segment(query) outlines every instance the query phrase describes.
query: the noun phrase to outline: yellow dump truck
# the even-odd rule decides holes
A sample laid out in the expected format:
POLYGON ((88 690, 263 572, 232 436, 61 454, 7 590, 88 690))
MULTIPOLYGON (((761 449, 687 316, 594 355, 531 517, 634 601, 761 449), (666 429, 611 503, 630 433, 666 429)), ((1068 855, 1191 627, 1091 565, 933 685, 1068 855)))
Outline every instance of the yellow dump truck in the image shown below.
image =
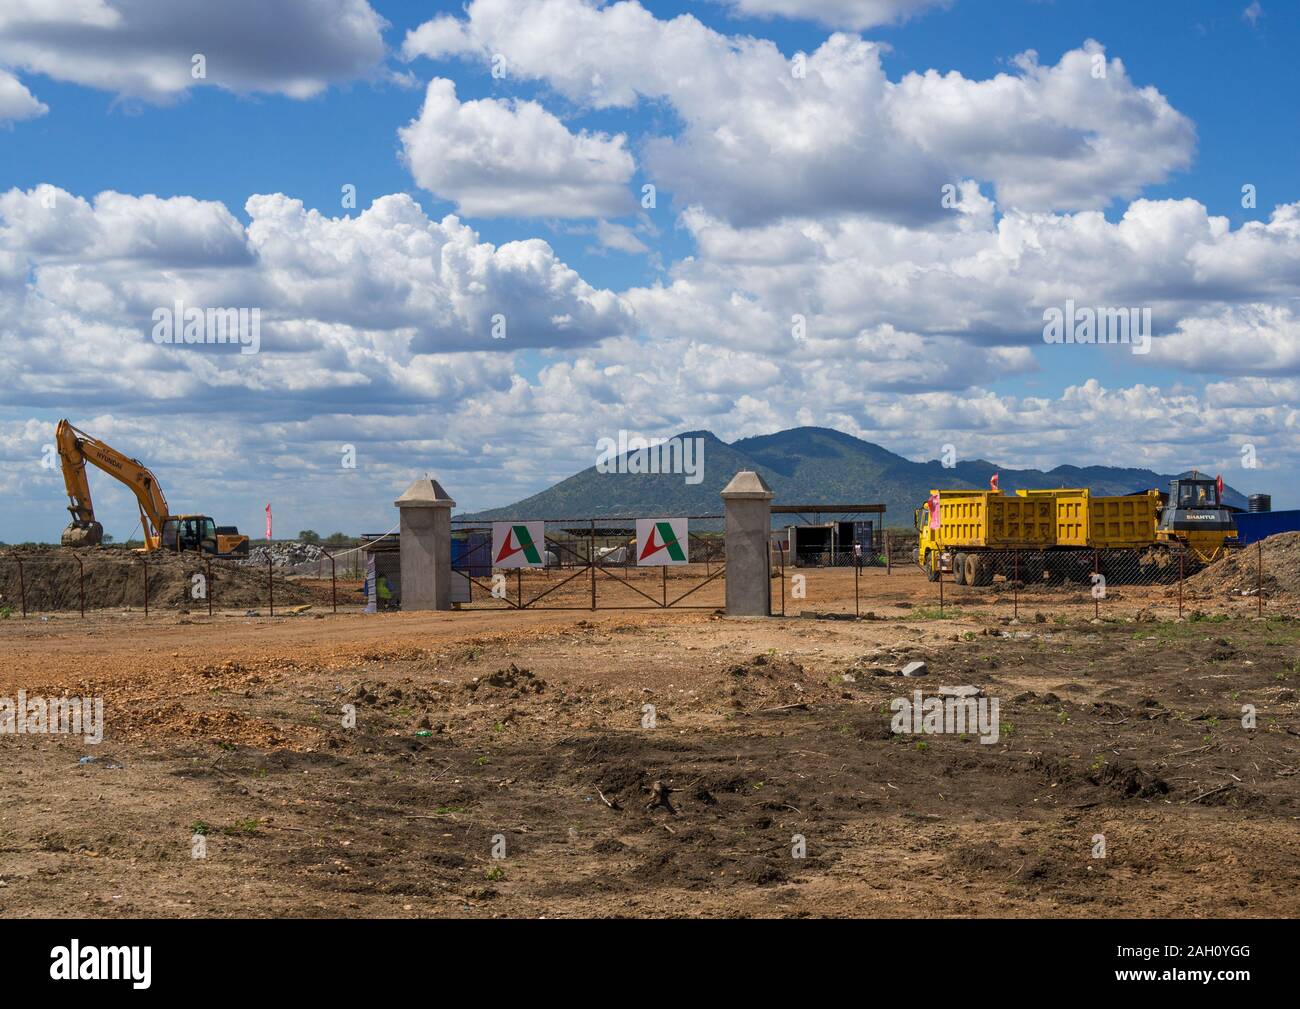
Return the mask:
POLYGON ((996 574, 1028 582, 1090 579, 1099 551, 1140 550, 1155 546, 1162 499, 1158 491, 1122 496, 1094 496, 1085 488, 1041 490, 1021 490, 1010 496, 995 490, 934 490, 927 504, 915 512, 919 543, 914 558, 933 582, 943 573, 952 573, 955 583, 975 586, 991 584, 996 574), (938 522, 932 518, 931 504, 938 502, 938 522))

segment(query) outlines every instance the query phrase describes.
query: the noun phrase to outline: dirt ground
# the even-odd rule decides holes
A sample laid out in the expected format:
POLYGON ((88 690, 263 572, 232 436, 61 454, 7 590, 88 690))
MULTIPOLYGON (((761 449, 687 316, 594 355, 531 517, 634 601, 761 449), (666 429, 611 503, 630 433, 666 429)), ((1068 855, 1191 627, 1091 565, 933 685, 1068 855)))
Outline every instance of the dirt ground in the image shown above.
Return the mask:
MULTIPOLYGON (((871 574, 868 619, 729 620, 710 610, 471 610, 455 613, 358 615, 353 594, 337 616, 323 603, 297 616, 118 611, 0 620, 0 697, 102 696, 106 731, 98 746, 68 735, 0 734, 0 916, 1294 916, 1300 913, 1299 823, 1300 615, 1288 601, 1239 602, 1215 593, 1187 601, 1181 621, 1165 585, 1104 600, 1099 621, 1086 587, 1012 602, 999 592, 950 596, 941 619, 923 576, 871 574), (969 684, 1000 704, 999 740, 985 745, 972 734, 907 734, 891 731, 891 701, 969 684), (894 675, 912 659, 929 663, 924 679, 894 675), (1255 728, 1243 728, 1243 705, 1254 706, 1255 728)), ((799 606, 810 613, 853 610, 853 572, 816 572, 799 606)))

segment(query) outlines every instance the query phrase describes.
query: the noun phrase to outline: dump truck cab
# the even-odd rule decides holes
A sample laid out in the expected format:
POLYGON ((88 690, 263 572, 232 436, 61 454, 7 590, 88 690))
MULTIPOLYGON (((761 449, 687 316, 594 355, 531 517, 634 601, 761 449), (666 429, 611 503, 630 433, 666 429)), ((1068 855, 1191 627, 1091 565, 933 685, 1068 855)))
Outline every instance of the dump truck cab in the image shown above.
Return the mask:
POLYGON ((1237 536, 1235 521, 1231 510, 1222 503, 1218 481, 1195 473, 1190 477, 1171 480, 1168 498, 1162 510, 1156 533, 1158 541, 1180 543, 1190 548, 1205 561, 1212 561, 1229 545, 1236 542, 1237 536))
POLYGON ((918 545, 912 559, 925 570, 928 580, 933 581, 938 579, 941 565, 938 539, 934 530, 930 528, 930 512, 926 506, 914 510, 914 521, 918 536, 918 545))

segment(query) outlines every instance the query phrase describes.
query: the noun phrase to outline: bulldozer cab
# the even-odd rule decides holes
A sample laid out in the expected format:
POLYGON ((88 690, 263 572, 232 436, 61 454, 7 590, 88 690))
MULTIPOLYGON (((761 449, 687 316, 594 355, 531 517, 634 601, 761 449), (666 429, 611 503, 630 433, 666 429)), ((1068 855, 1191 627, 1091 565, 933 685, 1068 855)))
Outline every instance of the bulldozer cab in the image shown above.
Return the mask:
POLYGON ((1170 500, 1173 507, 1179 509, 1219 508, 1221 504, 1216 481, 1207 479, 1179 479, 1171 482, 1170 500))
POLYGON ((180 552, 190 550, 207 553, 215 552, 217 539, 216 529, 214 520, 206 515, 169 517, 164 523, 162 534, 162 548, 180 552))

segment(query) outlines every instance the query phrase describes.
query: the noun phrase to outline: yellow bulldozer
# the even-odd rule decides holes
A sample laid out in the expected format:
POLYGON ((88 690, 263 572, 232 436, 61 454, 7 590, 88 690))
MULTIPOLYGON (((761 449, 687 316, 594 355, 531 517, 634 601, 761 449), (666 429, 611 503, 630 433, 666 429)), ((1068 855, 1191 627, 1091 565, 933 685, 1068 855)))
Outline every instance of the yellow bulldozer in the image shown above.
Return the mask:
POLYGON ((145 551, 169 550, 178 552, 191 550, 221 558, 247 557, 250 540, 235 527, 218 527, 210 516, 199 514, 172 515, 162 489, 153 473, 137 459, 130 458, 73 426, 66 418, 57 424, 56 442, 68 496, 71 520, 61 536, 62 545, 75 547, 99 545, 103 538, 103 526, 95 518, 85 464, 90 463, 126 485, 134 494, 138 504, 145 551))

